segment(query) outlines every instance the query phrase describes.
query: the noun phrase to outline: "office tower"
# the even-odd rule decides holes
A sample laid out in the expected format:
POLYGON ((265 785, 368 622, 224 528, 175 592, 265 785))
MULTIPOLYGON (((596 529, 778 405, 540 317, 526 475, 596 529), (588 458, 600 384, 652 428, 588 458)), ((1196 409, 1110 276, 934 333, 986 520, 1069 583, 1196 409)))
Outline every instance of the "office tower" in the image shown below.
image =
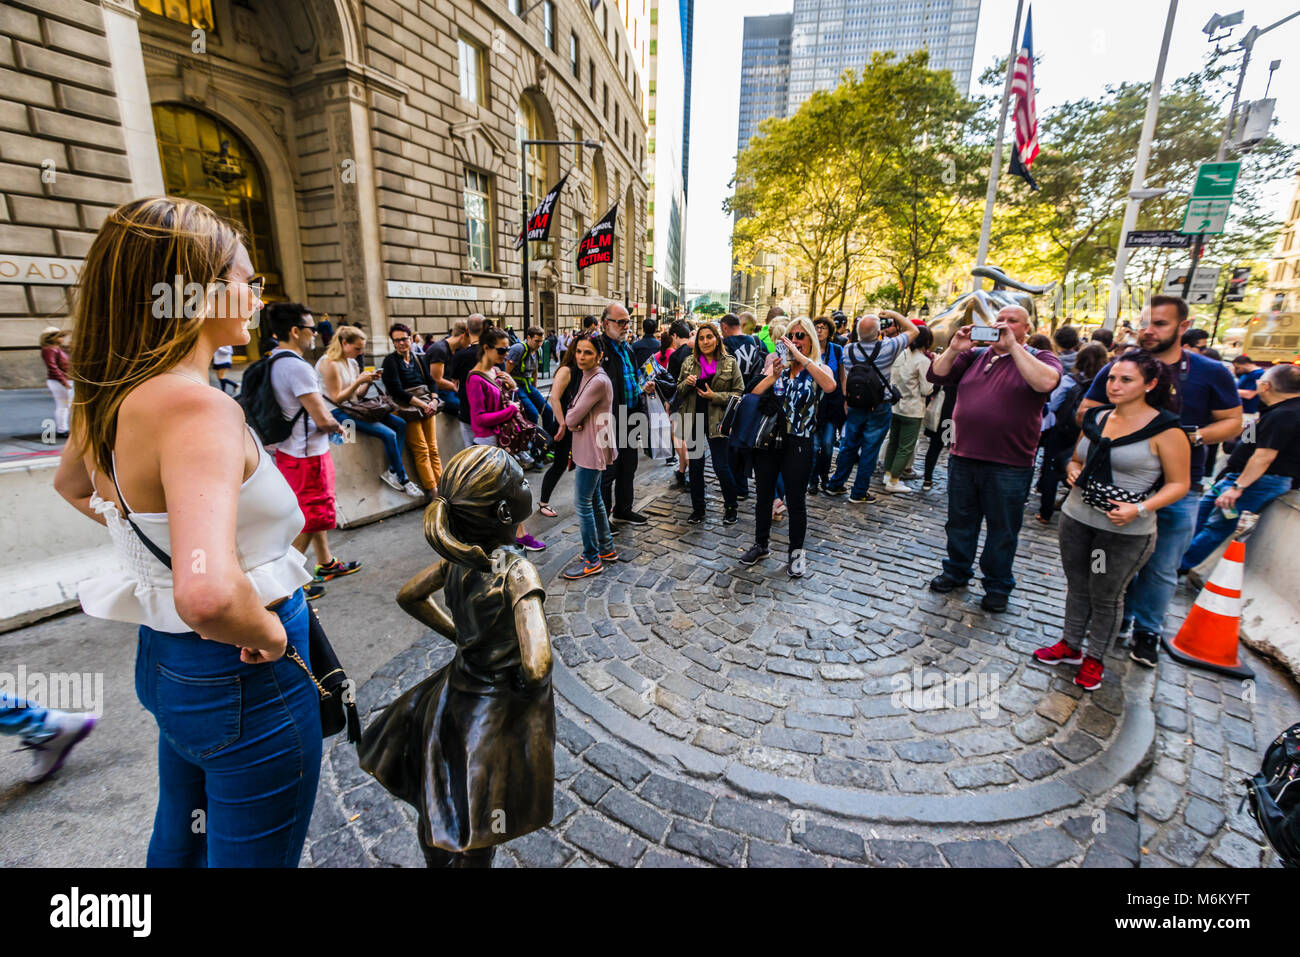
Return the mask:
POLYGON ((791 34, 793 19, 791 14, 744 18, 737 149, 742 151, 757 132, 758 125, 767 118, 786 116, 791 60, 791 34))

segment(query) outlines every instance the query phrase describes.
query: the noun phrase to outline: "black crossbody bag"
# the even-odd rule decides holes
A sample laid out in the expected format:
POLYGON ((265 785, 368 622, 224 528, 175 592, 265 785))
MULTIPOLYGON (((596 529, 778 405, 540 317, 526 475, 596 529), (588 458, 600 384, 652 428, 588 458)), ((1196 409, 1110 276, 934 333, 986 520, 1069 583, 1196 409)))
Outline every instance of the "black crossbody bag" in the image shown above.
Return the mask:
MULTIPOLYGON (((352 685, 340 663, 325 633, 314 608, 309 607, 309 649, 312 665, 310 669, 291 645, 286 647, 286 655, 306 673, 317 689, 320 699, 319 705, 323 737, 331 737, 347 727, 349 744, 359 742, 362 729, 352 685)), ((146 536, 134 521, 126 505, 114 474, 110 473, 124 517, 141 542, 170 572, 173 568, 171 557, 146 536)))

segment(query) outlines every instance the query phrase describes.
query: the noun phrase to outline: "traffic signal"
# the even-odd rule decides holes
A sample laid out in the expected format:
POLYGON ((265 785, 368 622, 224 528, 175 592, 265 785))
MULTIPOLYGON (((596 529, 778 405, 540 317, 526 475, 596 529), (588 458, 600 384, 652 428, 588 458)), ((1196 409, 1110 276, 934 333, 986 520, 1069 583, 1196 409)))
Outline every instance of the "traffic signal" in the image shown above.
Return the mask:
POLYGON ((1239 302, 1244 301, 1246 288, 1251 272, 1251 267, 1238 267, 1233 269, 1232 275, 1229 280, 1227 292, 1225 302, 1239 302))

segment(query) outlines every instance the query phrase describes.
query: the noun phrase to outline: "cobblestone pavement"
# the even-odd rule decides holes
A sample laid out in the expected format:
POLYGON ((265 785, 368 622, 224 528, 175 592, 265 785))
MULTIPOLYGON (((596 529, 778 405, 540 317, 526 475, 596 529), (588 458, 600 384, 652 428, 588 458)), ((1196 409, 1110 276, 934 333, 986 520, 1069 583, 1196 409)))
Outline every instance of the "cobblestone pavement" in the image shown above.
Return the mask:
MULTIPOLYGON (((1028 652, 1057 638, 1065 593, 1053 528, 1027 522, 1017 562, 1018 586, 1005 615, 982 612, 979 586, 941 597, 924 589, 943 555, 943 476, 933 492, 861 506, 823 497, 810 500, 810 576, 794 583, 785 575, 783 525, 773 527, 773 557, 751 569, 734 560, 752 539, 752 506, 739 526, 722 527, 719 501, 703 526, 688 526, 688 496, 666 491, 645 505, 651 525, 619 534, 621 561, 598 577, 570 584, 557 575, 576 550, 577 526, 565 525, 540 569, 549 589, 546 606, 557 657, 556 813, 551 827, 505 845, 496 866, 1259 866, 1266 858, 1253 821, 1236 813, 1239 778, 1259 767, 1259 747, 1281 728, 1254 726, 1255 686, 1162 661, 1157 675, 1130 663, 1124 648, 1109 656, 1104 686, 1089 696, 1070 681, 1073 670, 1043 667, 1028 652)), ((422 866, 411 808, 397 803, 357 767, 355 750, 336 741, 330 749, 304 861, 320 866, 422 866)), ((451 645, 430 633, 378 671, 359 693, 363 714, 381 707, 452 657, 451 645)), ((668 471, 643 462, 643 484, 667 482, 668 471)), ((1295 690, 1273 676, 1271 685, 1294 711, 1295 690)))

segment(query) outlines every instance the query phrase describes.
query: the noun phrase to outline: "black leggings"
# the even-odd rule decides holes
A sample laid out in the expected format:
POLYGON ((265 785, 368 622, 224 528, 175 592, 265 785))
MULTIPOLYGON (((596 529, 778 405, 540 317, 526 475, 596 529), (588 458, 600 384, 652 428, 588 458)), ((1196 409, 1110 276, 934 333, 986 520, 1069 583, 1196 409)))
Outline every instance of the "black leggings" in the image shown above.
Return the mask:
POLYGON ((572 443, 571 432, 566 428, 564 435, 553 444, 552 449, 555 458, 545 473, 542 480, 540 502, 549 504, 551 496, 559 480, 567 470, 570 458, 572 443))
POLYGON ((752 454, 757 489, 756 504, 756 542, 764 547, 768 546, 772 521, 772 512, 778 475, 784 479, 785 499, 789 517, 789 546, 791 552, 803 548, 807 527, 806 492, 813 465, 813 438, 786 437, 784 450, 779 452, 757 450, 752 454))
POLYGON ((931 482, 940 454, 947 445, 942 436, 947 423, 951 418, 955 406, 956 396, 955 388, 944 386, 942 400, 937 397, 930 401, 942 401, 940 416, 940 429, 934 431, 927 429, 923 430, 928 442, 924 463, 924 470, 923 477, 925 482, 931 482))

